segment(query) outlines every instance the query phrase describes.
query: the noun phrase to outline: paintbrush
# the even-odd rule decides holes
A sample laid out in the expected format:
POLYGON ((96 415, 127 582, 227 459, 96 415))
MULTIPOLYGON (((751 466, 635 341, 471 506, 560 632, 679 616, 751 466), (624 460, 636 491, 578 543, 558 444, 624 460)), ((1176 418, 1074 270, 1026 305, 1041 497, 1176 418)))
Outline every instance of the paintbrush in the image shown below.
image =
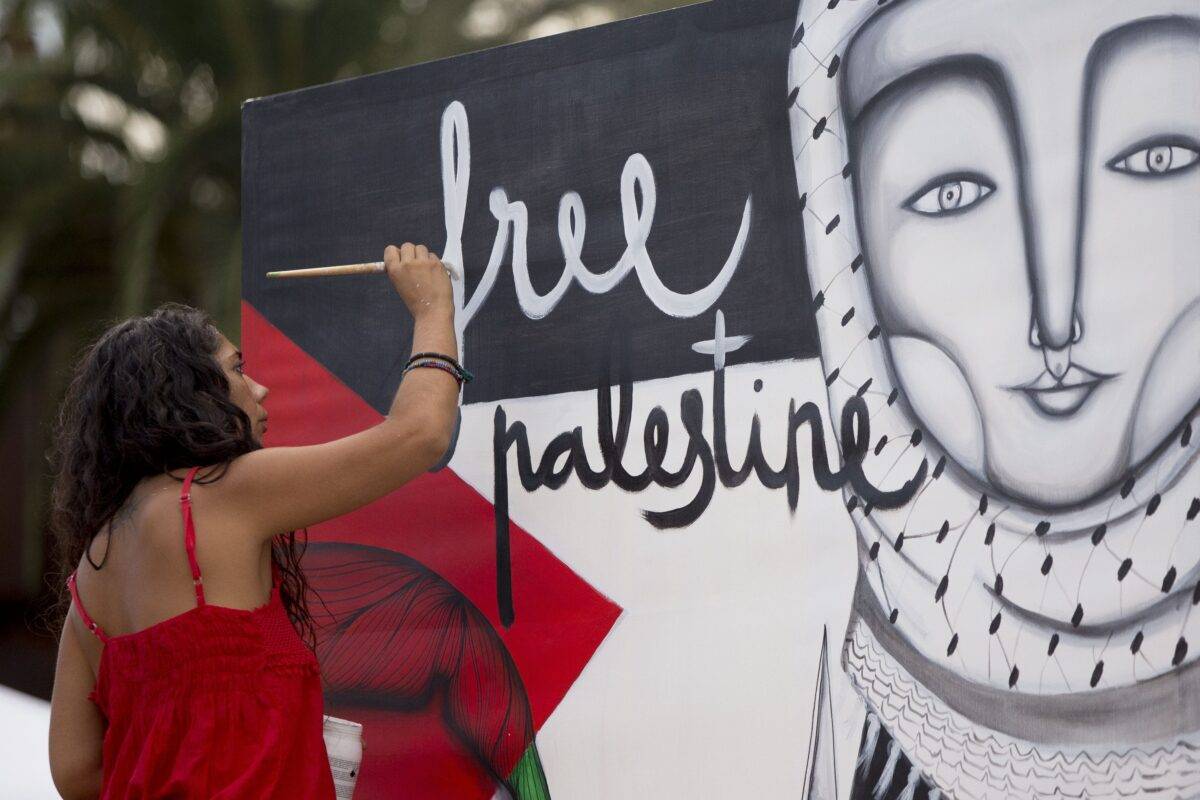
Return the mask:
MULTIPOLYGON (((272 271, 267 273, 267 278, 298 278, 353 275, 386 273, 384 261, 363 263, 284 270, 272 271)), ((461 280, 461 273, 453 263, 442 262, 452 280, 461 280)))

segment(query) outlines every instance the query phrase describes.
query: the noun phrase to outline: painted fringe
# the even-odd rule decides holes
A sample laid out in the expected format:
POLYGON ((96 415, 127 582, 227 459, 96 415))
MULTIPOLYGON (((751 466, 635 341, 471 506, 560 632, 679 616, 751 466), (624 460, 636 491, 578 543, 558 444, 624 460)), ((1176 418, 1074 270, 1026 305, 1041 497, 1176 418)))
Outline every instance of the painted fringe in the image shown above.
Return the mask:
POLYGON ((867 733, 856 761, 855 769, 863 771, 864 777, 869 771, 869 765, 872 763, 880 732, 880 723, 877 716, 869 713, 867 717, 867 733))
POLYGON ((892 783, 897 765, 902 752, 896 742, 893 740, 888 743, 888 753, 886 765, 877 783, 873 793, 875 800, 882 800, 885 794, 892 783))

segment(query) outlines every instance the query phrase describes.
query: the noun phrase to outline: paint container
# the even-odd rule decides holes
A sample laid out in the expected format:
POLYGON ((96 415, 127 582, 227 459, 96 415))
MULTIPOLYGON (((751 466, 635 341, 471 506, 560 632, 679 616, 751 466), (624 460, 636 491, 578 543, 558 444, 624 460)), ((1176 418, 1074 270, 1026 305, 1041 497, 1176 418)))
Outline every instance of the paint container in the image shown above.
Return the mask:
POLYGON ((362 724, 325 715, 323 719, 323 735, 334 783, 336 798, 340 800, 352 800, 361 764, 363 748, 362 724))

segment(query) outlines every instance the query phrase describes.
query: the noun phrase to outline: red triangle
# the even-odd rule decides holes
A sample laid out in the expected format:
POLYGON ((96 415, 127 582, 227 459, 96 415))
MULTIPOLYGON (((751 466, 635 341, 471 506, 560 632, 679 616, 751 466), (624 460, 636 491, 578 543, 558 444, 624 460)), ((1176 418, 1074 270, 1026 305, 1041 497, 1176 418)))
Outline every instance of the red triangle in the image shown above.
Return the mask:
MULTIPOLYGON (((507 631, 500 626, 496 598, 494 511, 492 504, 447 468, 415 480, 385 498, 348 515, 309 529, 312 540, 351 542, 396 550, 422 563, 450 582, 479 608, 499 632, 518 669, 529 696, 536 729, 540 727, 558 705, 621 613, 621 608, 598 592, 516 524, 510 524, 515 622, 507 631)), ((265 442, 268 446, 292 446, 318 443, 348 435, 380 422, 383 417, 247 303, 242 302, 242 345, 249 373, 271 390, 265 404, 272 420, 265 442)), ((373 742, 376 751, 405 752, 405 742, 373 742)))

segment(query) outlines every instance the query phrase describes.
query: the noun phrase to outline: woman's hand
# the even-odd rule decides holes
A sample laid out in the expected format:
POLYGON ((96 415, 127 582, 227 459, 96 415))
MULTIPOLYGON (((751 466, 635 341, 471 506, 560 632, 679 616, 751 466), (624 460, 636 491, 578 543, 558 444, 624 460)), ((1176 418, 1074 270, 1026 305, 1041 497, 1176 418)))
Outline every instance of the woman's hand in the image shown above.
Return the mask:
POLYGON ((405 243, 398 248, 393 245, 386 248, 384 258, 386 272, 394 287, 403 300, 415 320, 432 313, 436 315, 453 315, 453 296, 449 273, 436 254, 431 253, 426 246, 405 243))

